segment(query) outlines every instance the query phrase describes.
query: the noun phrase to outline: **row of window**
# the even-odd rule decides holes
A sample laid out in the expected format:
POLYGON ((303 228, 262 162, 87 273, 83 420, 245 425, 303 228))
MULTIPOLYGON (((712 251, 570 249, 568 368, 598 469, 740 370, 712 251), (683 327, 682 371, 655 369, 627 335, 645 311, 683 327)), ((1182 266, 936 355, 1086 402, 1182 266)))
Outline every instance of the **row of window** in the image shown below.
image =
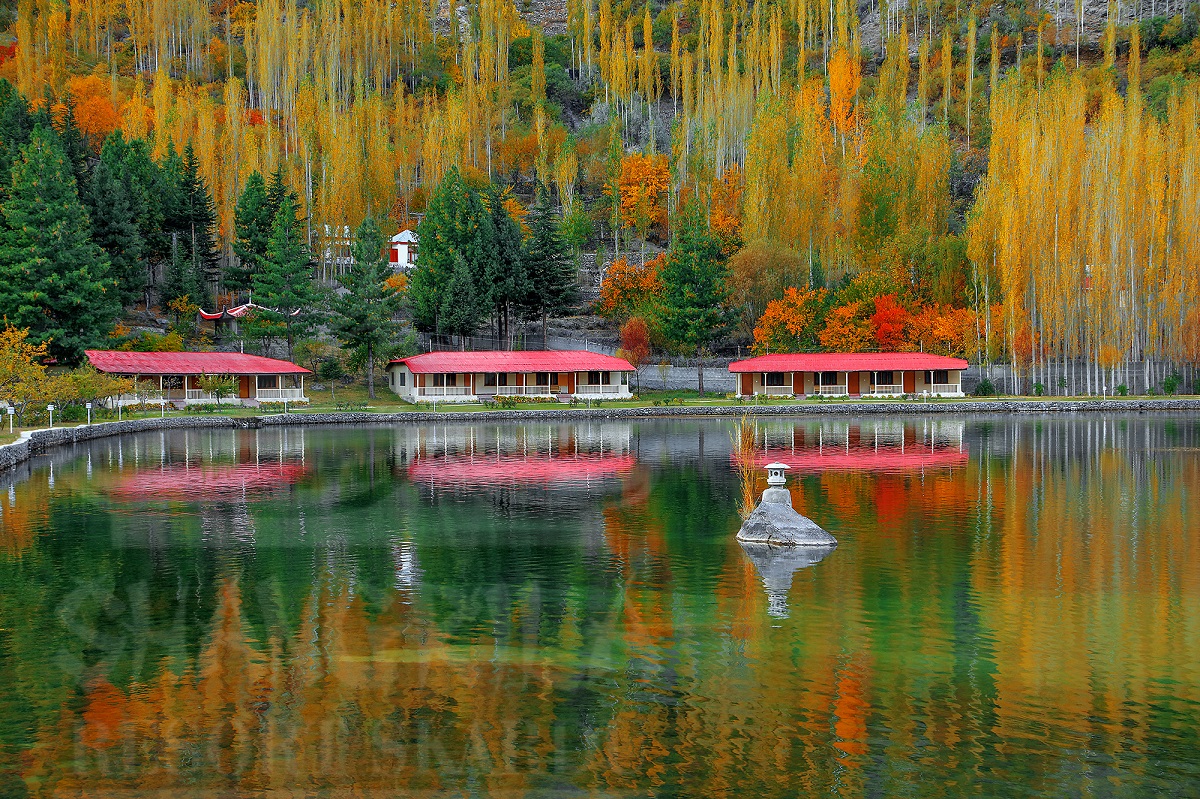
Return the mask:
MULTIPOLYGON (((880 371, 871 373, 871 385, 899 385, 895 381, 896 373, 891 371, 880 371)), ((815 385, 837 385, 839 380, 839 373, 834 371, 815 373, 815 385)), ((773 373, 766 373, 766 383, 767 387, 788 385, 789 373, 777 372, 773 373)), ((934 370, 932 374, 932 384, 946 384, 950 382, 947 370, 934 370)))

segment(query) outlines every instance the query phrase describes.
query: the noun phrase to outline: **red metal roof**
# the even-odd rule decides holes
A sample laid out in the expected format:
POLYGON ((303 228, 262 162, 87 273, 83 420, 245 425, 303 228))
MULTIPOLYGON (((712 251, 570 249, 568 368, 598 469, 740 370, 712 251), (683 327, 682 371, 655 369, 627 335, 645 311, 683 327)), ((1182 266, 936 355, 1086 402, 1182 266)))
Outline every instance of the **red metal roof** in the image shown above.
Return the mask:
POLYGON ((877 353, 813 353, 771 354, 734 362, 729 365, 729 370, 735 373, 848 371, 889 371, 962 370, 968 368, 968 362, 963 359, 917 352, 881 352, 877 353))
POLYGON ((309 374, 308 370, 287 361, 239 353, 201 352, 135 352, 96 350, 86 350, 86 355, 93 366, 101 372, 128 375, 190 375, 213 374, 252 375, 267 374, 309 374))
POLYGON ((543 351, 487 351, 459 352, 455 351, 433 352, 402 359, 392 360, 392 364, 403 363, 414 373, 470 373, 612 371, 633 371, 633 367, 627 360, 607 355, 585 351, 543 351))

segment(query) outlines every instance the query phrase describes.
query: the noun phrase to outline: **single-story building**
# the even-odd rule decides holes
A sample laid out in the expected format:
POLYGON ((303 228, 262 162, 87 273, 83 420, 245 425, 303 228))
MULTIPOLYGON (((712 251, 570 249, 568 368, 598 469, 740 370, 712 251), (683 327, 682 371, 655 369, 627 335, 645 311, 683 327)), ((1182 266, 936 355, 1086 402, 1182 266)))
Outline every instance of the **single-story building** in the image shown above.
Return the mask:
MULTIPOLYGON (((157 383, 159 389, 153 399, 162 399, 179 404, 216 402, 217 398, 198 387, 201 376, 229 375, 237 379, 237 386, 233 394, 221 400, 250 405, 265 402, 305 402, 304 377, 311 372, 288 361, 241 353, 201 352, 135 352, 100 350, 86 350, 85 354, 96 369, 109 374, 157 383)), ((121 403, 138 402, 137 397, 121 397, 121 403)))
POLYGON ((614 399, 631 397, 628 379, 634 368, 626 359, 587 351, 544 351, 515 351, 433 352, 391 361, 386 369, 389 387, 400 397, 411 402, 469 402, 502 396, 576 397, 586 399, 614 399))
POLYGON ((961 375, 968 365, 964 359, 916 352, 883 352, 879 353, 816 353, 770 354, 730 363, 729 370, 738 375, 737 394, 744 397, 757 395, 883 397, 892 397, 905 395, 962 396, 961 375))

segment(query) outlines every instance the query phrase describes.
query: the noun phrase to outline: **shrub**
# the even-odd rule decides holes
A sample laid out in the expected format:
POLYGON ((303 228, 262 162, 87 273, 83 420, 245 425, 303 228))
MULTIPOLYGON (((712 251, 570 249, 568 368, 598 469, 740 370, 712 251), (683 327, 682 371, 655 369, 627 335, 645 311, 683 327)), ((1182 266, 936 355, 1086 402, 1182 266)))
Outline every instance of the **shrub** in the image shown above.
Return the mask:
POLYGON ((1178 373, 1173 373, 1162 380, 1163 393, 1172 395, 1175 394, 1180 387, 1181 379, 1178 373))
POLYGON ((1124 384, 1119 384, 1116 388, 1116 394, 1120 396, 1124 397, 1128 395, 1128 387, 1124 384))
POLYGON ((1034 396, 1041 397, 1045 395, 1045 388, 1044 384, 1039 382, 1035 383, 1034 382, 1033 391, 1034 396))
POLYGON ((977 397, 993 397, 997 395, 997 391, 995 386, 989 378, 985 377, 977 384, 972 394, 977 397))
POLYGON ((217 413, 229 407, 228 405, 224 406, 214 403, 198 403, 185 406, 185 412, 189 414, 210 414, 217 413))

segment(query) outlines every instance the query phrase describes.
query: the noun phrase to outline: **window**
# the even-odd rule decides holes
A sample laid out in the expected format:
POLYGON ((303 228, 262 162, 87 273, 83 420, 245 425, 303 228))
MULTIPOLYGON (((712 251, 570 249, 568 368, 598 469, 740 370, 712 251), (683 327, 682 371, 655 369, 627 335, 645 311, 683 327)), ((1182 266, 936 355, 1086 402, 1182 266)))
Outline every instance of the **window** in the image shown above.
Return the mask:
POLYGON ((604 385, 609 385, 611 382, 611 372, 605 371, 601 373, 601 383, 604 385))
POLYGON ((550 373, 542 373, 540 372, 536 374, 535 381, 535 385, 540 386, 550 386, 550 373))
POLYGON ((406 386, 406 373, 402 371, 398 371, 393 374, 395 374, 396 382, 396 386, 406 386))
POLYGON ((935 384, 949 384, 948 370, 935 370, 933 373, 933 378, 932 382, 935 384))
POLYGON ((877 385, 893 385, 893 371, 881 371, 874 373, 875 383, 877 385))
POLYGON ((162 376, 162 387, 167 390, 183 388, 183 380, 182 376, 162 376))
POLYGON ((455 387, 457 384, 457 374, 447 373, 445 376, 445 385, 448 387, 455 387))
POLYGON ((769 373, 766 373, 766 386, 777 386, 781 387, 785 385, 785 373, 779 372, 773 372, 769 373))
POLYGON ((457 375, 452 373, 439 374, 432 375, 434 387, 452 387, 456 386, 457 380, 457 375))
POLYGON ((509 376, 508 373, 499 373, 497 377, 497 384, 500 386, 508 386, 509 384, 508 380, 509 376))
POLYGON ((486 373, 484 376, 484 387, 493 387, 497 386, 497 373, 486 373))
POLYGON ((274 375, 259 375, 257 378, 257 388, 262 389, 271 389, 278 388, 278 376, 274 375))
POLYGON ((834 371, 825 371, 820 373, 819 374, 819 385, 829 386, 838 384, 838 373, 834 371))
POLYGON ((601 385, 601 372, 597 371, 589 371, 587 374, 587 385, 601 385))

